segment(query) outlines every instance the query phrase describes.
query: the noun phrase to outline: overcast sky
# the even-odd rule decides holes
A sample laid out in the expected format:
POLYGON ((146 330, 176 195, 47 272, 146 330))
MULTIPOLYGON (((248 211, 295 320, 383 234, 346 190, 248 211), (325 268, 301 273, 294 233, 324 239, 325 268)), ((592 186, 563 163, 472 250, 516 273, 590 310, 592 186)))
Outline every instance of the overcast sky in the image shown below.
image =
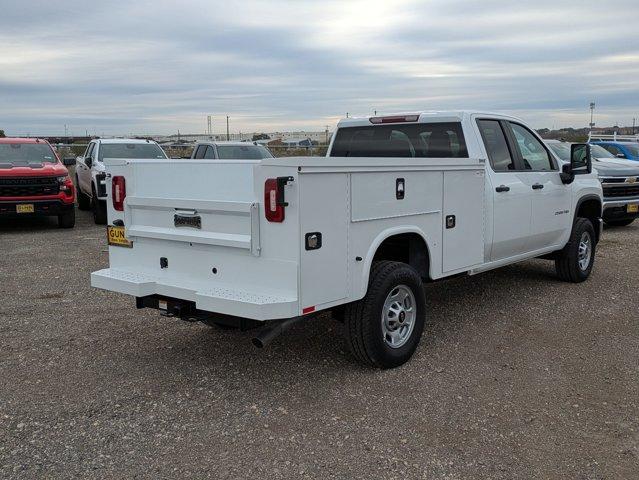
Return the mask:
POLYGON ((318 130, 334 125, 346 112, 355 115, 412 110, 477 109, 515 113, 536 127, 587 126, 589 101, 597 101, 596 119, 597 125, 630 124, 639 114, 639 0, 590 0, 521 2, 486 0, 329 0, 321 1, 283 0, 169 1, 3 0, 0 19, 0 128, 11 134, 62 134, 66 123, 71 134, 124 134, 205 132, 207 114, 213 115, 215 132, 223 131, 225 114, 231 117, 231 131, 318 130))

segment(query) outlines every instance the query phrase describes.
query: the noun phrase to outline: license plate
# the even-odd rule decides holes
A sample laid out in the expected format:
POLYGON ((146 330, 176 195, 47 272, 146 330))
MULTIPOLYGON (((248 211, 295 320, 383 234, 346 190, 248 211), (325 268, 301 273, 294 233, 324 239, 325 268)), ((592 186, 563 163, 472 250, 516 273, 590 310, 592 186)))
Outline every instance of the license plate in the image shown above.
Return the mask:
POLYGON ((108 244, 114 246, 119 246, 123 247, 132 248, 132 241, 128 240, 125 235, 125 228, 121 226, 107 226, 107 234, 108 244))
POLYGON ((630 204, 632 205, 627 205, 627 212, 630 213, 639 213, 639 204, 630 204))
POLYGON ((34 213, 34 205, 32 204, 19 204, 17 205, 16 206, 16 212, 19 213, 34 213))

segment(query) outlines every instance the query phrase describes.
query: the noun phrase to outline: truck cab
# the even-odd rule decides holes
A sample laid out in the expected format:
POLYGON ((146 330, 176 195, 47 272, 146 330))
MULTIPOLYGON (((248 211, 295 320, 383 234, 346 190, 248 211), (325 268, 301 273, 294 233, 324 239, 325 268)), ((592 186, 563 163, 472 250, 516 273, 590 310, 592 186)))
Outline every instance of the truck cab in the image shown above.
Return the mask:
POLYGON ((160 309, 164 314, 214 325, 261 328, 253 341, 261 347, 291 325, 328 310, 345 323, 346 342, 355 358, 365 364, 383 368, 397 367, 409 359, 417 347, 427 315, 423 284, 460 274, 473 275, 527 259, 544 258, 555 262, 557 276, 566 281, 581 283, 591 275, 602 224, 602 187, 593 170, 587 144, 572 145, 570 162, 563 165, 530 127, 511 116, 477 112, 421 112, 341 120, 326 156, 209 161, 202 159, 167 161, 128 159, 106 160, 107 186, 113 194, 107 205, 110 267, 93 273, 92 286, 136 296, 136 306, 160 309))
POLYGON ((213 160, 259 160, 274 157, 265 146, 252 142, 215 141, 211 140, 197 141, 192 153, 191 159, 213 160))
POLYGON ((96 224, 106 224, 106 205, 107 193, 105 185, 105 171, 104 158, 140 158, 167 159, 167 155, 161 147, 154 141, 141 139, 119 139, 97 139, 91 140, 82 156, 77 157, 76 166, 75 183, 77 187, 79 210, 91 210, 96 224))
POLYGON ((60 228, 72 228, 75 224, 75 190, 67 169, 51 146, 46 140, 34 138, 0 138, 0 217, 56 216, 60 228))

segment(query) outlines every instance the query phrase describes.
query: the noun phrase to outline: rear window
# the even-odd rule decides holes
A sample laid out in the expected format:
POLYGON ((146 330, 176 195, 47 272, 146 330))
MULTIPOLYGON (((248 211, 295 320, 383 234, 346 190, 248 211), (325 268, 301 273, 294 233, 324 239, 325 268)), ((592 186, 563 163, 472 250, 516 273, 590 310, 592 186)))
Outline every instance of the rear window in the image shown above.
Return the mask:
POLYGON ((119 143, 117 144, 101 144, 99 152, 99 160, 101 161, 105 158, 116 158, 139 159, 165 159, 167 158, 163 150, 157 144, 149 143, 139 143, 131 144, 119 143))
POLYGON ((12 143, 8 144, 0 144, 0 163, 6 163, 18 166, 23 165, 47 163, 57 163, 57 158, 49 145, 44 143, 36 144, 12 143))
POLYGON ((265 147, 256 145, 244 145, 240 146, 222 145, 218 145, 217 150, 219 159, 233 159, 248 160, 269 158, 273 157, 269 151, 265 147))
POLYGON ((404 124, 339 128, 331 152, 330 157, 370 157, 449 158, 467 158, 468 154, 461 123, 457 122, 449 123, 432 123, 404 124))

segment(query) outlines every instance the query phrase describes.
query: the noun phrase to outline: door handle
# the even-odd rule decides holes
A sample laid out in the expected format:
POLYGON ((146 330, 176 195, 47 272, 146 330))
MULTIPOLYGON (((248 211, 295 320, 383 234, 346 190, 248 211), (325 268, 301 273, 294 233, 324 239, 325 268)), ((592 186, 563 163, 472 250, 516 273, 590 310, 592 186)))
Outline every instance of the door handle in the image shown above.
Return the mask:
POLYGON ((543 189, 544 187, 544 185, 539 183, 536 183, 532 185, 532 189, 535 190, 543 189))
POLYGON ((501 185, 495 188, 496 192, 506 192, 510 191, 510 187, 503 185, 501 185))

